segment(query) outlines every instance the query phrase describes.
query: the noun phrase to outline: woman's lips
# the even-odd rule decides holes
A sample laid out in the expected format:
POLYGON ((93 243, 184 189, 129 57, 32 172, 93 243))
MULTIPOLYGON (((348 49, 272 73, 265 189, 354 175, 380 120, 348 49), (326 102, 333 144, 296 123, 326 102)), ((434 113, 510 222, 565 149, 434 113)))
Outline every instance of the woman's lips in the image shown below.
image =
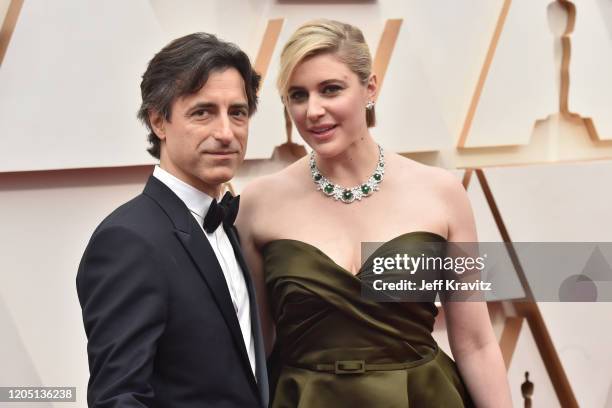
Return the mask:
POLYGON ((320 141, 322 140, 326 140, 332 137, 335 132, 337 125, 321 125, 323 126, 312 127, 308 129, 309 131, 315 138, 316 139, 320 141))

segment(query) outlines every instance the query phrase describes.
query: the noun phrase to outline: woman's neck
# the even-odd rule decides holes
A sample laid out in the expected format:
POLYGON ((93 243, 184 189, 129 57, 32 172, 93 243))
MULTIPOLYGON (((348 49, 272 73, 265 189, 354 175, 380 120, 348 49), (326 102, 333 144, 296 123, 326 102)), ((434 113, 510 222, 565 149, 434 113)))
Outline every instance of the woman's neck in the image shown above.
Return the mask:
POLYGON ((315 155, 316 163, 320 173, 333 182, 341 185, 345 187, 350 187, 364 182, 370 177, 377 166, 379 155, 378 145, 369 134, 359 139, 349 146, 346 150, 335 156, 327 158, 315 155))

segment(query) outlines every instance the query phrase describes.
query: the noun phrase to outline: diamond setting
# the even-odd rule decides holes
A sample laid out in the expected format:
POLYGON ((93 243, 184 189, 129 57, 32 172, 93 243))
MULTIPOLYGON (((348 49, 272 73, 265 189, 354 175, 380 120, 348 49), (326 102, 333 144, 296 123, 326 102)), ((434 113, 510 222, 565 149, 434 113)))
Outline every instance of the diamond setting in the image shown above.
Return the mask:
POLYGON ((315 155, 314 150, 310 156, 310 164, 311 174, 313 181, 317 186, 317 190, 321 190, 326 195, 347 204, 360 200, 373 194, 374 192, 379 190, 379 184, 384 180, 384 169, 385 165, 384 158, 384 153, 382 148, 379 144, 379 156, 377 166, 372 174, 365 183, 360 184, 350 188, 343 187, 334 183, 321 174, 316 164, 315 155))

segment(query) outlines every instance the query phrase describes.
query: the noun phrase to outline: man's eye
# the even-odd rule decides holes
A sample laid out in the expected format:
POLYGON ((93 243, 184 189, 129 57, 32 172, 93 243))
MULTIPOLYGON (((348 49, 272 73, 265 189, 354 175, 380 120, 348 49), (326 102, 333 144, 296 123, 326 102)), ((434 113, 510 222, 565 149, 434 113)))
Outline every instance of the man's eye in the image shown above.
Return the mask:
POLYGON ((239 109, 231 112, 230 113, 233 117, 241 119, 245 118, 248 116, 248 112, 247 111, 243 109, 239 109))
POLYGON ((209 112, 205 109, 198 109, 192 113, 192 116, 197 117, 203 117, 207 115, 208 113, 209 112))

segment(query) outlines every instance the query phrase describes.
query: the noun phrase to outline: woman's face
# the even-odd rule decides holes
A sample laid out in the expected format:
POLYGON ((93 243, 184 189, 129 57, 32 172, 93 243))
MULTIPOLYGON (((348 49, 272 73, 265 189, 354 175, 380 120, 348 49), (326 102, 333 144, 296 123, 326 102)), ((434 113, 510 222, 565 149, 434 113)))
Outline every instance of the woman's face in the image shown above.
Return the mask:
POLYGON ((376 88, 376 80, 373 74, 366 85, 362 84, 356 74, 332 53, 326 53, 307 58, 296 66, 289 80, 286 105, 289 113, 300 134, 309 146, 322 156, 332 157, 343 152, 353 143, 368 134, 365 114, 365 107, 369 100, 373 100, 376 88))

